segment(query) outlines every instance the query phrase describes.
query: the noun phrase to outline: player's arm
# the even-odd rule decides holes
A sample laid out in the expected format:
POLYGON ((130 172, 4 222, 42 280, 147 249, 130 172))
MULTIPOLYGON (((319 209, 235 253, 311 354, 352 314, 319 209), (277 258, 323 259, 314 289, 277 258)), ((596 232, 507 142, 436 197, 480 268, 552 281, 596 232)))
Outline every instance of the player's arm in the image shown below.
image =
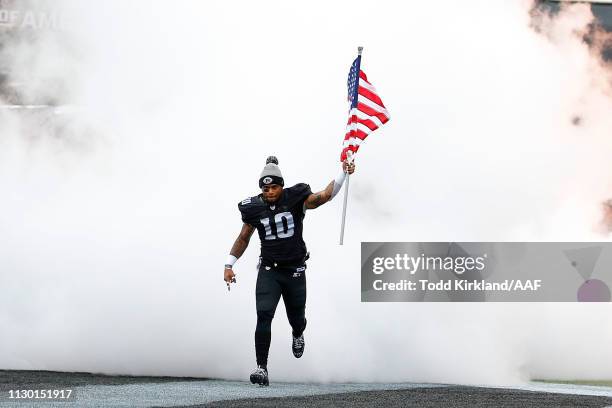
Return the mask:
POLYGON ((347 174, 352 174, 355 169, 355 164, 351 163, 343 162, 341 170, 334 180, 331 181, 324 190, 309 195, 305 201, 304 204, 305 209, 313 209, 318 207, 327 202, 331 201, 339 191, 344 182, 347 174))
POLYGON ((230 251, 230 255, 234 256, 236 259, 240 258, 248 246, 251 237, 255 229, 255 227, 247 223, 243 223, 243 225, 238 237, 236 239, 230 251))
POLYGON ((240 258, 248 246, 251 237, 255 229, 255 227, 244 222, 242 228, 231 249, 225 264, 224 271, 224 280, 227 282, 229 290, 229 282, 235 282, 235 275, 233 271, 233 266, 236 261, 240 258))

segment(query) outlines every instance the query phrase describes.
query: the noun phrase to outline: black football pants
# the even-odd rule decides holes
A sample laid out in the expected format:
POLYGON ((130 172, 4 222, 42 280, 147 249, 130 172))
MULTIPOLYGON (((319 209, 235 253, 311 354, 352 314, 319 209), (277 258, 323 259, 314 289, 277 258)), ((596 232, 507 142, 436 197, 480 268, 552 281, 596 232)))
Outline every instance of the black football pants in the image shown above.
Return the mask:
POLYGON ((305 310, 306 296, 306 287, 305 264, 294 266, 277 266, 260 264, 256 286, 256 298, 257 324, 255 334, 255 344, 257 364, 266 367, 271 339, 271 326, 277 305, 282 294, 288 319, 294 336, 301 336, 306 326, 305 310))

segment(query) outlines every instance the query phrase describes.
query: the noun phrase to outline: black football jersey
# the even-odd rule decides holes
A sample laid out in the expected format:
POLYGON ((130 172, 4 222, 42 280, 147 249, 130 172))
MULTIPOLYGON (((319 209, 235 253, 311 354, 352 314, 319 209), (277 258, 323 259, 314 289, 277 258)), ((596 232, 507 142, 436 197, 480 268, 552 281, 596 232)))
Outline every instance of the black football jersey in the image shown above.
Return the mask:
POLYGON ((303 227, 303 221, 305 214, 303 206, 306 199, 312 192, 308 184, 300 183, 288 188, 283 189, 281 197, 273 206, 263 201, 263 194, 248 198, 237 204, 242 216, 242 221, 257 228, 261 243, 261 255, 263 259, 272 262, 299 262, 305 257, 307 250, 302 237, 303 227))

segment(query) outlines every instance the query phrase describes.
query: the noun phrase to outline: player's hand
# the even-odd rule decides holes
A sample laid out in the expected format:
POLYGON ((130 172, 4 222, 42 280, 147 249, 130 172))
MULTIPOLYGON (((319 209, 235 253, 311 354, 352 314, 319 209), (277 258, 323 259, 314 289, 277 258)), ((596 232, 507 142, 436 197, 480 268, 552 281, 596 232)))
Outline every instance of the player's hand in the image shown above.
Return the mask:
POLYGON ((344 161, 342 165, 344 172, 349 174, 353 174, 355 170, 355 166, 354 162, 352 162, 344 161))
POLYGON ((230 283, 236 283, 236 280, 235 275, 232 269, 230 269, 224 268, 224 281, 225 281, 227 285, 228 291, 230 290, 230 283))

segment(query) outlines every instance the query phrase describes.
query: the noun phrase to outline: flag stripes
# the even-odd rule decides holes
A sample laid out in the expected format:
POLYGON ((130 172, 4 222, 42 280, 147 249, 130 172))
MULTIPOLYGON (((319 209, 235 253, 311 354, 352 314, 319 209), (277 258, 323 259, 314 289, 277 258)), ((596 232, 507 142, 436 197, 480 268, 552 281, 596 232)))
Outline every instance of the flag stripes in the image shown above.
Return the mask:
POLYGON ((346 131, 342 147, 341 157, 341 161, 346 160, 348 151, 357 152, 361 144, 369 134, 385 124, 390 118, 387 110, 373 85, 368 81, 365 73, 360 69, 361 55, 359 55, 352 64, 347 81, 348 99, 350 104, 349 115, 346 131))

